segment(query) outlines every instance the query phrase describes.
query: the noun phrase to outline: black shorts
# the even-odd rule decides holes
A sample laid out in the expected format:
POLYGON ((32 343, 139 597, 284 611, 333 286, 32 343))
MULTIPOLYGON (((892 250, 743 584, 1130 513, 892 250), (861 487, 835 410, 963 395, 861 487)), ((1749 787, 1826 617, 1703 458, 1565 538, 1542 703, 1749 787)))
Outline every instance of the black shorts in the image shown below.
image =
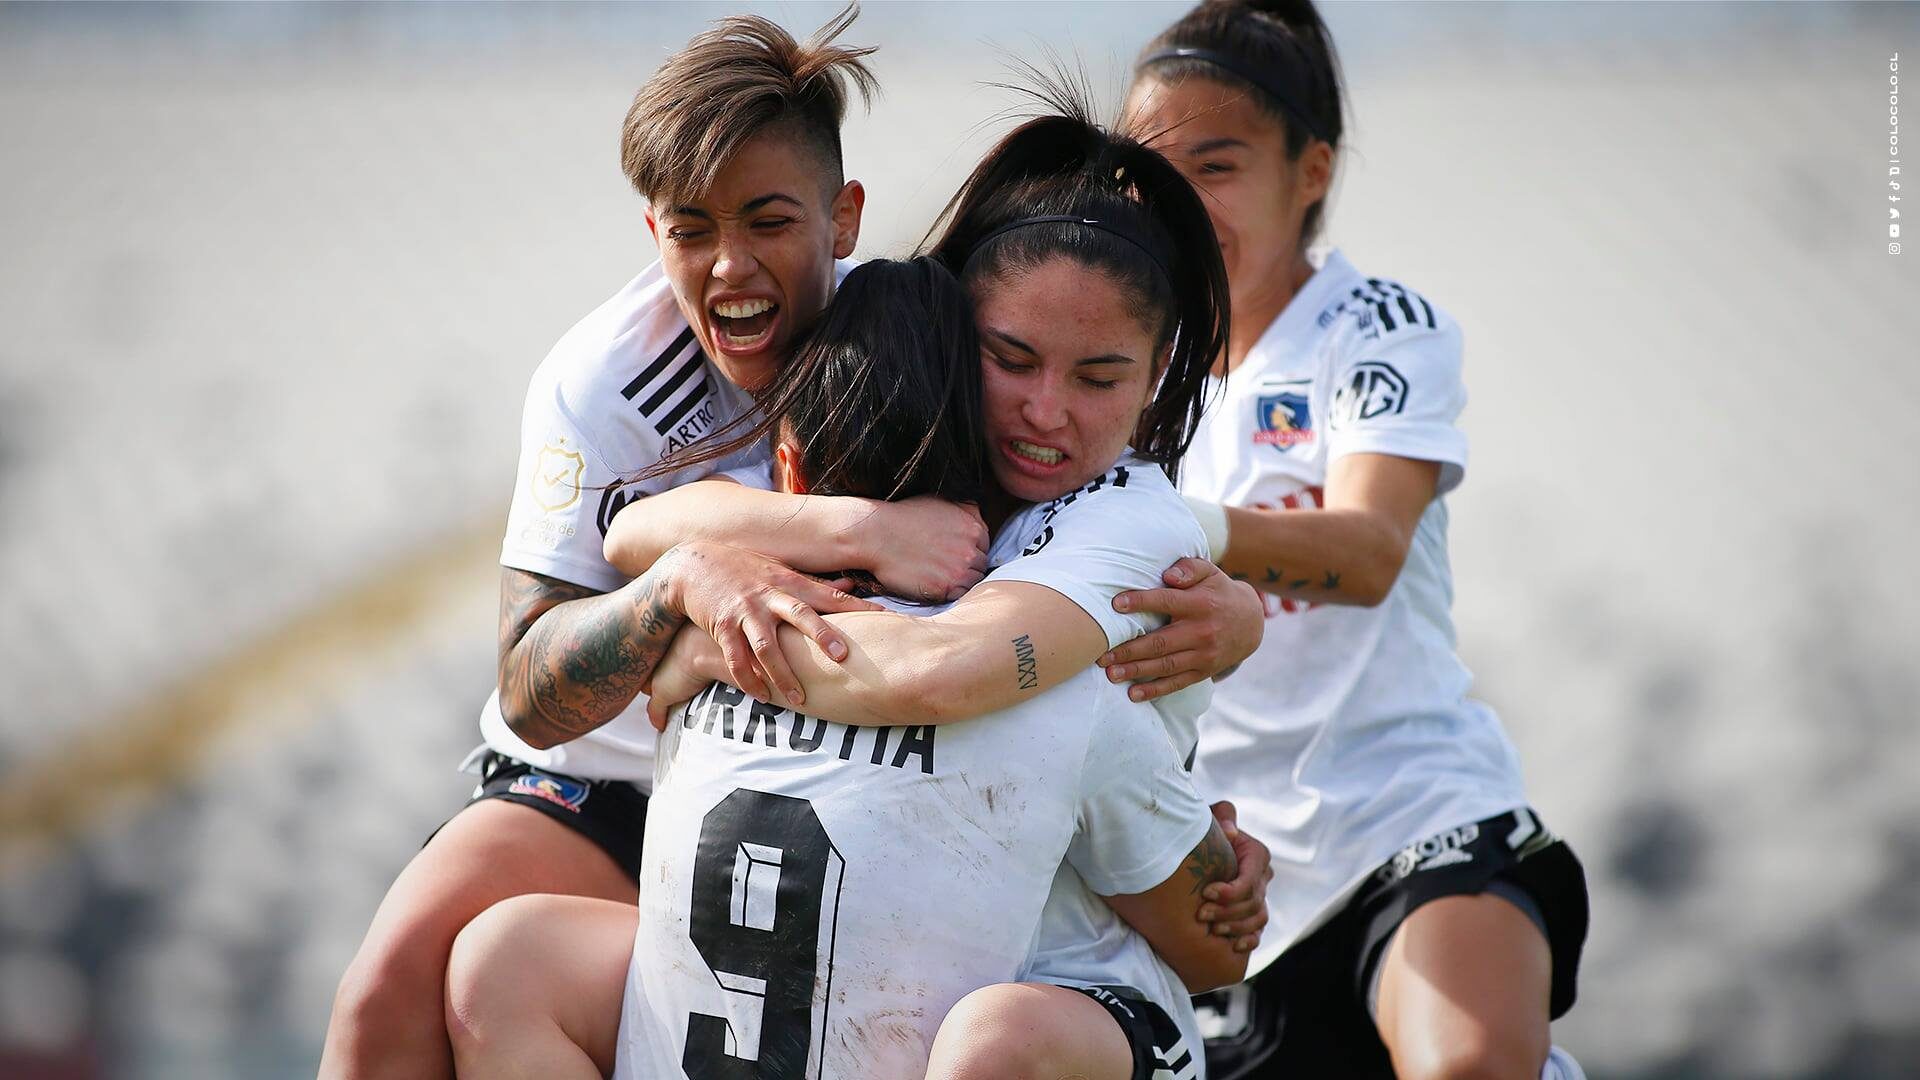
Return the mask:
POLYGON ((1574 1003, 1579 961, 1588 926, 1588 901, 1584 871, 1569 847, 1549 832, 1529 810, 1522 810, 1447 831, 1408 847, 1377 869, 1330 919, 1245 983, 1194 998, 1207 1040, 1208 1075, 1214 1080, 1272 1077, 1393 1078, 1389 1057, 1375 1027, 1370 999, 1376 970, 1395 931, 1411 912, 1433 899, 1493 891, 1515 901, 1542 929, 1552 955, 1551 1018, 1561 1017, 1574 1003))
POLYGON ((533 808, 584 836, 605 851, 634 881, 638 879, 648 797, 627 781, 590 781, 544 770, 489 750, 481 760, 481 780, 467 806, 493 798, 533 808))
POLYGON ((1182 1032, 1162 1007, 1148 1000, 1138 990, 1123 986, 1066 987, 1083 993, 1102 1005, 1119 1024, 1128 1039, 1134 1062, 1131 1080, 1194 1080, 1199 1074, 1192 1048, 1186 1046, 1182 1032))

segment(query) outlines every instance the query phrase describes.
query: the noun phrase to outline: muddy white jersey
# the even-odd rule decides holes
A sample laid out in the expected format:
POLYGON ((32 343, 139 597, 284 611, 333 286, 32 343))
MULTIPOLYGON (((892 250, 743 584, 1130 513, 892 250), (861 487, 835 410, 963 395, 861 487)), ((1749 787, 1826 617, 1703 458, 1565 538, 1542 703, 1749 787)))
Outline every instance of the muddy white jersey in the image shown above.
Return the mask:
MULTIPOLYGON (((1007 522, 996 536, 988 561, 996 567, 987 580, 1031 582, 1047 586, 1074 601, 1101 625, 1111 647, 1163 625, 1164 619, 1148 613, 1115 613, 1111 599, 1122 591, 1163 587, 1162 572, 1181 557, 1207 555, 1205 535, 1161 467, 1128 454, 1100 478, 1058 499, 1026 507, 1007 522)), ((1122 985, 1131 987, 1162 1008, 1182 1031, 1184 1045, 1172 1049, 1164 1063, 1167 1074, 1181 1079, 1204 1075, 1204 1057, 1190 999, 1183 984, 1145 939, 1119 918, 1100 896, 1116 892, 1093 887, 1070 863, 1061 865, 1047 902, 1034 952, 1021 978, 1064 985, 1122 985)), ((1204 682, 1152 703, 1178 759, 1191 763, 1198 723, 1210 700, 1212 683, 1204 682)))
POLYGON ((1202 1038, 1189 993, 1180 978, 1143 937, 1116 914, 1101 896, 1116 894, 1093 888, 1070 862, 1060 865, 1042 915, 1040 932, 1021 980, 1072 986, 1127 986, 1161 1008, 1179 1029, 1182 1039, 1172 1046, 1154 1048, 1161 1053, 1154 1080, 1203 1080, 1206 1074, 1202 1038))
MULTIPOLYGON (((533 375, 523 409, 520 458, 501 556, 502 566, 536 573, 606 593, 628 582, 603 556, 604 537, 615 514, 628 503, 711 473, 713 463, 631 485, 622 481, 731 422, 751 405, 747 395, 729 382, 704 354, 657 261, 562 336, 533 375)), ((644 695, 607 724, 575 740, 541 751, 522 742, 506 725, 495 693, 481 710, 481 732, 491 749, 536 766, 590 780, 627 780, 646 790, 652 781, 655 734, 646 719, 644 695)), ((840 278, 856 264, 844 259, 835 267, 840 278)))
POLYGON ((973 988, 1017 979, 1030 953, 1056 870, 1064 859, 1103 891, 1144 892, 1172 874, 1205 833, 1210 817, 1154 715, 1090 668, 1015 708, 950 725, 854 728, 783 710, 719 683, 674 713, 663 738, 643 848, 638 927, 622 1015, 617 1077, 741 1076, 849 1079, 923 1075, 934 1035, 949 1008, 973 988))
MULTIPOLYGON (((1444 311, 1400 283, 1363 276, 1336 250, 1326 260, 1214 394, 1183 467, 1181 488, 1188 495, 1233 506, 1304 510, 1320 506, 1329 463, 1351 453, 1383 454, 1440 463, 1438 495, 1421 517, 1403 569, 1386 599, 1376 607, 1320 605, 1266 595, 1268 619, 1262 644, 1231 678, 1219 682, 1200 730, 1196 772, 1202 787, 1236 803, 1241 825, 1270 846, 1275 872, 1269 894, 1271 920, 1248 973, 1257 972, 1318 921, 1366 872, 1420 838, 1525 804, 1517 754, 1490 709, 1467 697, 1471 676, 1455 654, 1444 496, 1462 481, 1467 458, 1466 438, 1455 423, 1465 403, 1460 330, 1444 311)), ((1289 567, 1266 570, 1274 581, 1292 577, 1289 567)))
MULTIPOLYGON (((1127 453, 1109 470, 1083 487, 1053 500, 1024 507, 1004 523, 990 546, 988 581, 1019 581, 1040 584, 1060 593, 1087 612, 1101 627, 1111 648, 1164 625, 1164 617, 1145 612, 1116 613, 1111 602, 1122 591, 1165 588, 1162 574, 1181 557, 1208 557, 1205 533, 1161 466, 1127 453)), ((1214 687, 1206 680, 1152 702, 1184 758, 1194 744, 1198 719, 1206 710, 1214 687)))

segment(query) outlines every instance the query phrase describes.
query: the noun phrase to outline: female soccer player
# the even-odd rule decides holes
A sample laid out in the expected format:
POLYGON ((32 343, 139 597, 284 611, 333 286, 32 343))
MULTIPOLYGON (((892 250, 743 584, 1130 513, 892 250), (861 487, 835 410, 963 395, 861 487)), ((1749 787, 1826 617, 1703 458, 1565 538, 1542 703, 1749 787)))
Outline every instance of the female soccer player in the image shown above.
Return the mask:
MULTIPOLYGON (((1470 677, 1454 653, 1443 501, 1464 475, 1460 330, 1444 311, 1404 285, 1360 273, 1338 251, 1310 260, 1343 135, 1341 77, 1327 29, 1307 0, 1208 0, 1160 35, 1144 50, 1127 103, 1134 130, 1172 158, 1206 199, 1232 284, 1233 334, 1214 365, 1222 398, 1202 420, 1181 483, 1216 538, 1221 565, 1267 594, 1265 642, 1234 679, 1221 683, 1202 725, 1197 770, 1274 849, 1271 932, 1253 958, 1251 982, 1221 995, 1209 1059, 1214 1077, 1312 1075, 1429 1077, 1577 1075, 1577 1064, 1549 1044, 1549 1021, 1571 1006, 1588 909, 1580 865, 1528 808, 1516 754, 1492 712, 1466 697, 1470 677)), ((1110 658, 1115 680, 1156 673, 1123 646, 1110 658)))
MULTIPOLYGON (((631 909, 585 898, 527 897, 492 909, 463 934, 452 965, 453 1022, 462 1076, 510 1075, 532 1066, 549 1075, 599 1075, 608 1065, 620 979, 628 984, 618 1076, 705 1075, 731 1067, 766 1076, 906 1076, 924 1073, 930 1044, 947 1008, 973 988, 1019 975, 1062 860, 1115 894, 1114 901, 1201 985, 1238 979, 1245 957, 1193 920, 1192 882, 1231 877, 1232 853, 1151 710, 1084 665, 1077 676, 1008 710, 957 727, 851 728, 760 701, 718 684, 665 735, 645 847, 637 942, 631 909)), ((778 432, 774 471, 782 490, 848 496, 979 498, 984 486, 977 351, 959 283, 936 261, 861 266, 765 398, 765 417, 743 441, 778 432)), ((1135 1053, 1104 1010, 1123 1004, 1155 1047, 1176 1044, 1179 1031, 1149 996, 1181 1008, 1185 993, 1139 935, 1122 927, 1104 938, 1107 982, 1147 978, 1086 993, 1048 986, 1093 1029, 1084 1038, 1127 1066, 1096 1075, 1126 1077, 1135 1053)))
MULTIPOLYGON (((819 655, 795 652, 811 715, 903 724, 968 715, 998 694, 1017 706, 1081 671, 1105 647, 1098 617, 1110 619, 1112 590, 1154 582, 1165 555, 1196 552, 1205 541, 1154 463, 1122 455, 1128 443, 1172 461, 1187 438, 1207 357, 1224 342, 1224 277, 1199 200, 1159 157, 1077 119, 1061 117, 1030 123, 989 156, 957 200, 941 249, 968 279, 985 337, 990 464, 1002 490, 987 502, 989 517, 1008 517, 1020 504, 1006 489, 1050 502, 1029 509, 1030 522, 1002 529, 1025 554, 948 612, 924 620, 894 616, 836 626, 853 646, 843 681, 819 655), (1052 457, 1023 472, 1009 456, 1052 457)), ((1022 992, 1051 998, 1048 1018, 1088 1038, 1048 1043, 1053 1053, 1103 1046, 1124 1075, 1159 1060, 1188 1069, 1178 1050, 1180 1024, 1147 1024, 1145 1002, 1108 990, 1090 996, 1058 986, 1033 985, 1022 992)), ((731 592, 725 558, 709 544, 675 550, 640 578, 661 585, 650 600, 662 623, 703 606, 699 591, 731 592)), ((1044 949, 1029 977, 1077 983, 1128 982, 1123 965, 1101 966, 1091 952, 1061 954, 1049 965, 1044 949)), ((481 943, 489 935, 525 940, 529 927, 562 921, 507 916, 530 908, 520 902, 469 935, 470 955, 500 955, 481 943)), ((1179 977, 1163 972, 1159 987, 1215 980, 1182 964, 1179 977)), ((1057 937, 1071 937, 1082 909, 1069 902, 1057 937)), ((1173 929, 1194 924, 1189 881, 1173 929)), ((694 505, 709 509, 729 492, 710 486, 694 505)), ((485 997, 485 979, 456 978, 456 984, 485 997)), ((652 691, 662 701, 672 674, 663 667, 652 691)), ((574 971, 565 983, 583 995, 585 978, 574 971)), ((966 1061, 945 1062, 963 1076, 966 1061)), ((578 1028, 559 1020, 548 1031, 578 1028)), ((658 504, 646 520, 663 521, 658 504)))
MULTIPOLYGON (((962 273, 976 301, 988 398, 989 454, 998 488, 983 506, 996 531, 992 562, 1005 562, 947 614, 915 621, 887 614, 836 616, 830 621, 856 645, 857 660, 840 669, 803 654, 794 661, 813 714, 862 724, 939 723, 1014 704, 1078 669, 1100 652, 1099 637, 1080 628, 1091 617, 1118 625, 1108 640, 1123 640, 1141 629, 1111 612, 1115 591, 1156 583, 1154 568, 1176 553, 1163 523, 1189 525, 1160 469, 1136 456, 1144 448, 1174 462, 1198 404, 1190 364, 1224 346, 1217 263, 1204 213, 1160 157, 1102 132, 1081 115, 1039 119, 1012 134, 987 157, 952 203, 937 251, 962 273), (1143 435, 1142 405, 1149 418, 1178 418, 1171 429, 1143 435)), ((1033 1009, 1057 987, 1034 985, 976 995, 956 1021, 967 1032, 935 1057, 947 1076, 1008 1068, 1013 1061, 1066 1065, 1058 1059, 1008 1058, 1009 1049, 1061 1053, 1087 1042, 1069 1034, 1087 1029, 1083 1000, 1033 1009)), ((1051 907, 1033 980, 1100 981, 1099 948, 1075 949, 1105 909, 1070 878, 1051 907)), ((610 554, 622 541, 651 552, 698 524, 657 504, 642 526, 610 534, 610 554)), ((696 677, 685 681, 671 657, 654 682, 655 711, 725 672, 710 651, 696 677)), ((1193 748, 1195 714, 1177 694, 1162 710, 1183 757, 1193 748)), ((1214 913, 1223 931, 1253 945, 1260 916, 1237 909, 1214 913)), ((730 494, 708 483, 661 497, 705 508, 730 494)), ((1135 1013, 1117 999, 1103 1001, 1126 1027, 1135 1013)))
MULTIPOLYGON (((483 777, 472 801, 441 828, 394 882, 339 986, 320 1070, 326 1080, 449 1076, 452 1066, 442 993, 448 952, 460 927, 494 901, 530 891, 632 900, 655 739, 637 695, 658 655, 634 651, 629 579, 602 557, 602 537, 621 505, 704 473, 701 468, 622 486, 622 476, 711 435, 746 407, 824 304, 856 243, 864 193, 843 171, 839 129, 851 89, 871 90, 863 49, 835 42, 855 16, 850 6, 805 43, 755 15, 723 19, 661 65, 638 94, 622 134, 622 166, 647 206, 662 258, 566 333, 533 377, 523 417, 521 457, 502 555, 499 690, 482 712, 483 777)), ((972 510, 933 500, 818 499, 806 515, 838 568, 859 569, 903 594, 948 599, 985 570, 986 529, 972 510)), ((1165 605, 1187 627, 1206 627, 1225 575, 1214 575, 1165 605)), ((732 618, 762 628, 773 618, 758 589, 731 598, 732 618)), ((816 584, 784 571, 778 582, 824 606, 837 602, 816 584)), ((1239 630, 1250 652, 1258 613, 1239 630)))

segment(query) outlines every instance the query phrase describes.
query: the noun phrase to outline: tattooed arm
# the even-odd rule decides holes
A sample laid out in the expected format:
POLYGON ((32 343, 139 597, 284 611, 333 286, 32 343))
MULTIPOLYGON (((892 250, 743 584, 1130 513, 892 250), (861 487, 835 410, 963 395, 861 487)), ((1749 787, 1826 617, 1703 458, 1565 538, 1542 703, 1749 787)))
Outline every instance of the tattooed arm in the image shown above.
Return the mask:
POLYGON ((1357 453, 1337 458, 1329 468, 1323 508, 1264 510, 1228 506, 1229 543, 1219 565, 1261 591, 1311 602, 1369 606, 1383 602, 1399 575, 1420 519, 1434 496, 1440 468, 1439 463, 1371 453, 1357 453))
POLYGON ((500 706, 508 727, 528 745, 545 750, 599 727, 625 709, 639 692, 686 617, 668 609, 659 575, 647 574, 606 595, 554 578, 510 568, 502 568, 498 680, 500 706))
POLYGON ((1357 453, 1333 461, 1320 509, 1260 509, 1224 506, 1229 528, 1228 546, 1217 563, 1232 579, 1219 575, 1203 560, 1183 560, 1168 571, 1167 588, 1122 592, 1113 600, 1117 610, 1153 612, 1170 617, 1169 625, 1119 645, 1099 659, 1112 681, 1136 683, 1130 692, 1140 701, 1180 690, 1204 677, 1221 677, 1258 645, 1267 620, 1259 597, 1246 587, 1304 602, 1370 606, 1383 602, 1397 578, 1422 515, 1434 496, 1439 464, 1384 455, 1357 453))
POLYGON ((758 697, 770 696, 766 680, 794 685, 777 651, 766 651, 781 623, 795 626, 810 646, 845 653, 845 644, 817 612, 860 611, 873 605, 750 553, 719 544, 694 543, 675 546, 660 557, 647 572, 612 593, 600 594, 550 578, 511 569, 503 570, 499 673, 500 704, 508 726, 536 749, 553 746, 595 729, 623 711, 651 678, 678 631, 691 620, 727 644, 739 643, 731 655, 733 671, 720 675, 758 697))
POLYGON ((1238 982, 1244 978, 1251 942, 1216 934, 1194 915, 1209 885, 1231 881, 1237 874, 1237 859, 1231 843, 1217 820, 1172 876, 1148 892, 1105 898, 1116 913, 1142 934, 1194 994, 1238 982))

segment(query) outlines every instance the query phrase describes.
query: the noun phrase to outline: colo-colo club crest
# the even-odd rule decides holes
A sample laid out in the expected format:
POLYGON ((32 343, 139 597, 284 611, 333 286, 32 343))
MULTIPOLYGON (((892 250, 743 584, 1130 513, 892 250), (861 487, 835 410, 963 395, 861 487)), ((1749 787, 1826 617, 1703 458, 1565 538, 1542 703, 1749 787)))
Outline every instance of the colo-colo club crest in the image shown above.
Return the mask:
POLYGON ((1258 427, 1253 436, 1254 444, 1271 445, 1283 451, 1312 442, 1314 437, 1309 395, 1310 383, 1307 379, 1275 385, 1258 395, 1256 404, 1258 427))

